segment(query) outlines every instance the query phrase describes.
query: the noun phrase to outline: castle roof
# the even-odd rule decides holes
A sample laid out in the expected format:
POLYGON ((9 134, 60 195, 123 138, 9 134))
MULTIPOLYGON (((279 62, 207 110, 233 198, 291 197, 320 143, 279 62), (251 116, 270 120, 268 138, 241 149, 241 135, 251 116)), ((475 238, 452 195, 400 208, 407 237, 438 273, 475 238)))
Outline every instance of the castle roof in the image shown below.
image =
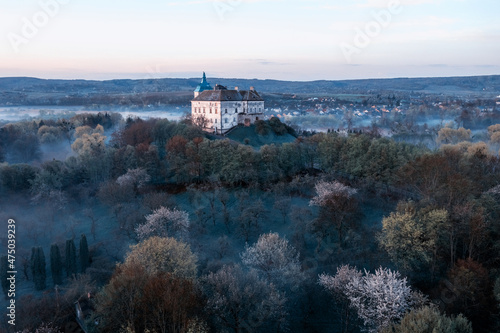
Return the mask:
POLYGON ((212 88, 208 82, 207 81, 205 72, 203 72, 203 77, 201 83, 199 84, 198 85, 194 91, 195 92, 202 92, 207 90, 211 90, 212 88))
POLYGON ((217 90, 206 90, 199 94, 193 101, 264 101, 262 97, 254 90, 250 90, 246 91, 242 90, 233 90, 219 89, 217 90))

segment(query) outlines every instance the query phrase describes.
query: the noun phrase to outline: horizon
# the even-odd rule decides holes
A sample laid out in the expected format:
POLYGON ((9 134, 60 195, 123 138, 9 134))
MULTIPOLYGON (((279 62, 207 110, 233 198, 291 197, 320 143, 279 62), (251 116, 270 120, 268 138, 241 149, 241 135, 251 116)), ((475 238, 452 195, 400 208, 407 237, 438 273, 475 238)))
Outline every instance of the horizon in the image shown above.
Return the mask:
POLYGON ((218 78, 268 79, 285 81, 352 80, 364 79, 479 76, 500 74, 500 44, 500 24, 496 17, 500 4, 492 0, 484 0, 480 3, 464 0, 356 0, 347 3, 339 0, 276 0, 219 0, 173 1, 147 0, 140 4, 125 0, 118 5, 91 0, 80 2, 69 0, 28 0, 21 3, 0 0, 3 10, 0 14, 0 60, 0 77, 38 77, 46 79, 76 79, 97 80, 175 78, 197 77, 203 70, 218 78))
MULTIPOLYGON (((207 75, 207 80, 215 79, 234 80, 249 80, 270 81, 293 82, 305 82, 328 81, 353 81, 376 80, 387 80, 410 79, 419 79, 460 78, 469 78, 478 77, 476 78, 495 76, 500 76, 500 74, 486 74, 484 75, 467 75, 445 76, 432 76, 398 77, 382 77, 378 78, 374 77, 347 79, 328 79, 306 80, 287 80, 268 78, 253 78, 231 77, 220 77, 207 75)), ((47 78, 31 76, 0 76, 0 79, 27 79, 50 80, 73 81, 95 81, 100 82, 120 80, 130 80, 134 81, 139 80, 162 80, 166 79, 197 80, 202 78, 202 74, 197 77, 196 76, 190 77, 168 77, 146 78, 121 78, 99 79, 71 78, 47 78)))

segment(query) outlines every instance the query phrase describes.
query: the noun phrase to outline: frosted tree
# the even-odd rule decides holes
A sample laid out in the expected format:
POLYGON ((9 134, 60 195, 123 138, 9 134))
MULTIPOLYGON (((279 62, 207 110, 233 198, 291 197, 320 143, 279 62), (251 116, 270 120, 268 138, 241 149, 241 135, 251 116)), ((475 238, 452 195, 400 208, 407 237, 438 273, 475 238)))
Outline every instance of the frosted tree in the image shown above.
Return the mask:
POLYGON ((336 304, 335 309, 339 314, 341 322, 341 331, 342 333, 351 331, 350 327, 352 326, 352 319, 355 314, 353 313, 353 309, 350 305, 350 301, 348 297, 347 288, 348 284, 354 279, 358 279, 362 277, 362 272, 356 268, 348 265, 343 265, 337 268, 337 273, 333 276, 325 274, 319 275, 319 284, 327 290, 333 297, 336 304))
POLYGON ((357 190, 336 181, 331 182, 321 181, 315 185, 315 188, 317 195, 310 200, 310 205, 323 206, 330 204, 334 201, 336 196, 341 196, 350 197, 354 196, 357 192, 357 190))
POLYGON ((164 237, 175 237, 181 239, 186 239, 188 235, 189 221, 189 216, 187 212, 174 209, 170 209, 165 207, 161 207, 155 210, 152 214, 146 216, 146 222, 138 226, 135 231, 139 240, 143 240, 153 236, 164 237))
POLYGON ((349 305, 354 308, 359 318, 362 320, 367 332, 377 332, 395 321, 399 320, 409 311, 414 307, 423 306, 427 300, 420 292, 413 292, 407 282, 406 278, 401 278, 400 273, 389 269, 380 267, 373 275, 365 270, 364 275, 358 274, 348 274, 349 270, 345 270, 342 274, 348 272, 347 276, 343 277, 339 273, 339 270, 334 278, 327 275, 320 275, 320 284, 329 290, 337 290, 342 293, 349 301, 349 305), (338 287, 341 280, 345 287, 338 287))
POLYGON ((145 169, 141 168, 137 168, 135 169, 128 169, 127 173, 119 177, 116 181, 119 186, 131 188, 136 193, 138 193, 138 190, 143 187, 149 182, 151 178, 145 169))
POLYGON ((298 285, 304 280, 304 276, 301 270, 298 251, 285 239, 279 237, 278 233, 269 233, 261 235, 256 243, 251 246, 246 245, 245 251, 241 255, 242 262, 249 267, 255 269, 269 281, 278 286, 289 286, 294 287, 298 285))
POLYGON ((330 236, 332 227, 336 230, 340 244, 342 247, 343 235, 346 227, 351 221, 350 217, 357 210, 357 201, 355 197, 357 190, 336 181, 331 182, 321 181, 315 185, 316 194, 310 201, 309 206, 320 206, 320 215, 312 224, 312 231, 317 234, 318 240, 318 247, 323 239, 330 236))

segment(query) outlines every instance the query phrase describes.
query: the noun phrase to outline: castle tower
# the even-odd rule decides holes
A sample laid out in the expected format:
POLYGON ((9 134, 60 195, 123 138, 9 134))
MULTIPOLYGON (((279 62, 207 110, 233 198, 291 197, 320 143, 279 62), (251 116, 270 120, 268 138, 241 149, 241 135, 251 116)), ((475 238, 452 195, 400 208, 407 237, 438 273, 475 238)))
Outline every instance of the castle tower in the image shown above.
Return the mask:
POLYGON ((207 81, 205 72, 203 72, 203 77, 201 82, 196 88, 194 91, 194 98, 195 98, 202 92, 206 90, 211 90, 213 89, 207 81))

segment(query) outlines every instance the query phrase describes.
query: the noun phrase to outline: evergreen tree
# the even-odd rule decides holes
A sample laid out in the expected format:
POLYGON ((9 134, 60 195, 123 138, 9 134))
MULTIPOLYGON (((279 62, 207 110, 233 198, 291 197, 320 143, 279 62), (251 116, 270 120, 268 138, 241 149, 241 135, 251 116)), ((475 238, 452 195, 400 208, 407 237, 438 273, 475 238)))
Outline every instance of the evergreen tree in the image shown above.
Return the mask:
POLYGON ((68 240, 66 241, 65 252, 65 260, 66 272, 68 277, 76 274, 77 272, 76 257, 76 248, 73 240, 68 240))
POLYGON ((37 248, 33 247, 32 249, 31 264, 31 268, 36 290, 42 290, 46 288, 46 279, 45 258, 42 246, 37 248))
POLYGON ((9 286, 9 281, 7 280, 8 274, 7 275, 8 267, 8 257, 3 255, 0 259, 0 276, 2 288, 5 295, 7 297, 9 286))
POLYGON ((85 270, 89 267, 90 261, 88 246, 87 240, 85 234, 82 234, 81 236, 79 249, 80 261, 81 272, 85 274, 85 270))
POLYGON ((51 268, 52 277, 54 285, 61 285, 62 283, 62 262, 59 248, 57 244, 53 244, 52 243, 50 252, 51 268))

